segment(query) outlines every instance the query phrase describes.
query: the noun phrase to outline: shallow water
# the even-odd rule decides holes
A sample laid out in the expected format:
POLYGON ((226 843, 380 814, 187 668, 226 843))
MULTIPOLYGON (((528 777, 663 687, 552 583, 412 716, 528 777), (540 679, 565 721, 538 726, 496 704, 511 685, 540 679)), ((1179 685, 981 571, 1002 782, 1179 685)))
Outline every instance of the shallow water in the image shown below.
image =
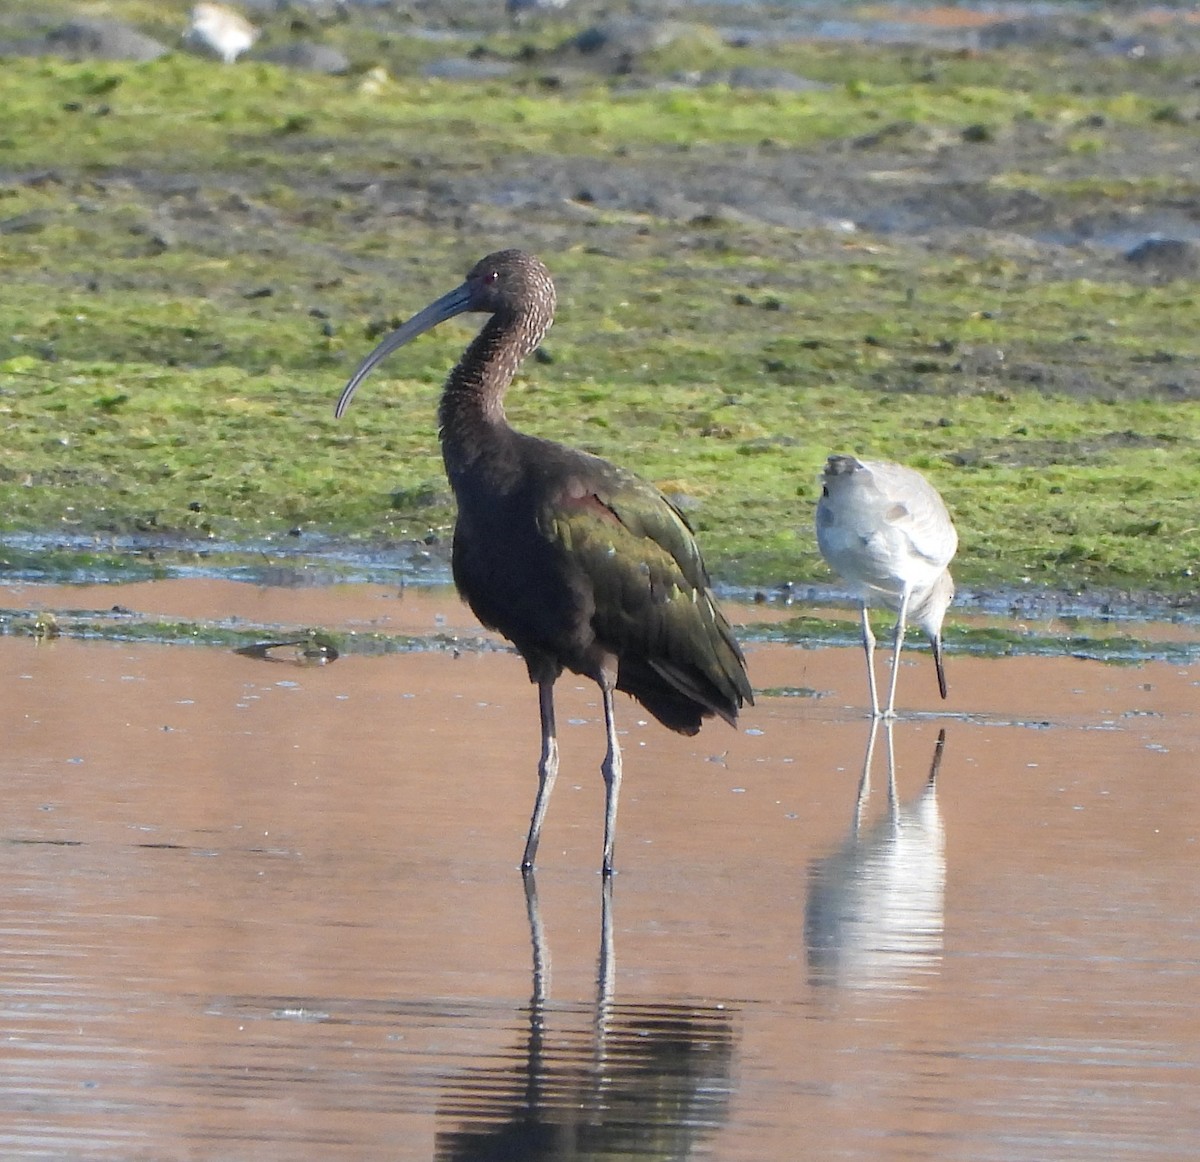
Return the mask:
MULTIPOLYGON (((1197 706, 1200 666, 1115 667, 1068 658, 950 659, 948 714, 906 714, 891 732, 895 793, 889 797, 889 732, 877 730, 869 780, 861 782, 870 732, 860 651, 754 645, 749 662, 758 688, 812 688, 820 697, 762 697, 736 730, 710 725, 693 740, 671 735, 621 701, 626 772, 611 900, 600 889, 602 727, 595 693, 574 680, 559 684, 563 766, 530 894, 516 868, 533 795, 537 702, 517 658, 500 652, 346 656, 327 666, 269 664, 216 648, 0 637, 3 929, 0 945, 0 1156, 7 1158, 220 1159, 969 1159, 1191 1158, 1200 1129, 1197 706)), ((477 631, 451 594, 416 596, 377 586, 295 591, 181 584, 51 591, 26 586, 7 604, 91 606, 280 623, 477 631)), ((929 658, 915 652, 901 674, 900 703, 939 711, 929 658)))

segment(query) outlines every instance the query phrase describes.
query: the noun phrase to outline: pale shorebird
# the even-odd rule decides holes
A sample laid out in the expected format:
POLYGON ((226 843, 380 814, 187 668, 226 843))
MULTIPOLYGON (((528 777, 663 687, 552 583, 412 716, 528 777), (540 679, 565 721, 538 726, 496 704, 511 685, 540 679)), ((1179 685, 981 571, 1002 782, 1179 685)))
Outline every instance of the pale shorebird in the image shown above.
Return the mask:
POLYGON ((942 621, 955 592, 948 568, 957 548, 957 533, 940 494, 918 471, 892 462, 862 461, 848 455, 829 456, 822 478, 823 489, 816 513, 816 532, 822 556, 859 597, 873 717, 893 717, 898 667, 906 626, 910 620, 925 632, 931 643, 941 697, 947 697, 941 642, 942 621), (889 693, 886 710, 880 711, 874 668, 874 639, 868 613, 870 605, 881 605, 897 613, 889 693))
POLYGON ((185 42, 199 47, 221 58, 227 64, 232 64, 237 58, 251 48, 258 36, 258 30, 238 12, 221 4, 204 2, 195 4, 191 12, 189 25, 184 35, 185 42))

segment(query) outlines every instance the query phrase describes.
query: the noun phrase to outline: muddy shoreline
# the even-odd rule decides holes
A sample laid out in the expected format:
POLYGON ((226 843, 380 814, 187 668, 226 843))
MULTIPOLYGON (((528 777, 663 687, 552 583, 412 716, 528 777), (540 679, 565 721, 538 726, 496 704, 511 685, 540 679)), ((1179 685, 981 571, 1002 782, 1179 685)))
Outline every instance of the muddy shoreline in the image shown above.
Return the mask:
MULTIPOLYGON (((366 627, 346 614, 348 595, 356 590, 397 600, 419 613, 419 624, 371 626, 370 635, 341 643, 341 647, 372 654, 417 649, 487 650, 508 645, 481 629, 452 587, 447 556, 441 545, 323 541, 317 546, 183 544, 145 538, 104 545, 104 556, 82 551, 81 540, 0 535, 5 564, 0 570, 0 634, 43 634, 42 613, 55 615, 52 633, 84 638, 205 642, 234 648, 261 639, 271 626, 290 636, 321 631, 360 633, 366 627), (293 611, 283 622, 261 622, 245 616, 244 603, 261 606, 268 597, 293 611), (192 591, 216 594, 210 604, 177 596, 192 591), (428 613, 433 608, 454 610, 451 620, 428 613)), ((1191 599, 1167 600, 1157 593, 1108 590, 1066 592, 1033 585, 1025 588, 960 589, 949 614, 951 649, 983 656, 1064 653, 1115 661, 1175 658, 1186 662, 1196 652, 1200 618, 1191 599)), ((781 582, 772 586, 715 585, 719 596, 755 640, 800 645, 843 645, 858 641, 855 600, 835 578, 827 582, 781 582)))

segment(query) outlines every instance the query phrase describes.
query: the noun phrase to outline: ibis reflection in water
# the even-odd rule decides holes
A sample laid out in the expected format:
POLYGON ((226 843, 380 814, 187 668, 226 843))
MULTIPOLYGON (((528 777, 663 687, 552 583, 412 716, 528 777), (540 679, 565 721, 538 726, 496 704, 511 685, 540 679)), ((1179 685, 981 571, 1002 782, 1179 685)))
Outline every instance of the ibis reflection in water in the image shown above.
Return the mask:
POLYGON ((534 255, 509 249, 481 259, 461 285, 420 311, 385 339, 362 362, 344 389, 335 412, 342 415, 363 378, 388 354, 441 322, 466 311, 490 316, 447 378, 438 411, 444 464, 458 507, 451 566, 458 591, 482 623, 510 640, 522 656, 539 695, 542 740, 538 789, 522 861, 525 870, 534 865, 542 824, 559 765, 552 687, 565 669, 594 680, 601 690, 608 748, 601 769, 606 789, 602 872, 610 875, 622 765, 613 709, 613 690, 628 692, 665 726, 690 736, 713 714, 735 725, 740 707, 753 699, 742 652, 713 595, 704 562, 684 516, 658 490, 631 473, 581 451, 515 431, 507 422, 502 400, 522 360, 538 346, 554 319, 555 289, 547 268, 534 255))
POLYGON ((532 873, 524 877, 533 951, 533 985, 524 1037, 505 1061, 468 1070, 448 1083, 439 1104, 439 1120, 448 1124, 437 1133, 434 1162, 496 1162, 501 1159, 528 1162, 628 1158, 665 1162, 686 1159, 727 1120, 732 1089, 733 1015, 729 1007, 691 1003, 619 1004, 614 995, 613 879, 605 876, 601 889, 601 931, 595 1007, 549 1004, 549 956, 532 873))
POLYGON ((822 495, 816 510, 816 530, 820 552, 832 568, 850 585, 860 599, 863 639, 873 717, 893 717, 900 655, 907 623, 911 620, 923 630, 931 643, 941 698, 948 696, 942 656, 941 630, 945 613, 955 593, 948 567, 957 549, 957 533, 940 495, 919 472, 899 464, 837 455, 829 457, 822 478, 822 495), (868 610, 870 605, 883 605, 897 613, 887 709, 880 711, 874 668, 875 638, 871 629, 868 610))
POLYGON ((936 971, 942 957, 946 868, 944 832, 936 788, 945 742, 945 729, 939 733, 927 777, 920 793, 904 806, 898 801, 891 721, 884 720, 888 778, 886 811, 868 825, 864 821, 870 794, 871 772, 879 721, 872 721, 850 831, 840 848, 810 865, 805 920, 805 940, 811 982, 857 988, 909 987, 920 974, 936 971))

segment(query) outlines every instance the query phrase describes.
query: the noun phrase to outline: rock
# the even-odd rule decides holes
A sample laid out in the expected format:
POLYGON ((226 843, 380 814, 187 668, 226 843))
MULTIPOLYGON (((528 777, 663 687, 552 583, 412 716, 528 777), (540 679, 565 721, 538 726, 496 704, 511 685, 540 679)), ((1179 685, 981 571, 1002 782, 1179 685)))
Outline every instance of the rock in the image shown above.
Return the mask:
POLYGON ((629 18, 616 18, 587 28, 560 47, 586 55, 634 56, 663 49, 683 39, 706 43, 719 43, 719 38, 702 26, 673 21, 653 21, 629 18))
MULTIPOLYGON (((332 21, 344 15, 347 7, 353 0, 238 0, 240 8, 263 19, 269 19, 277 13, 294 10, 297 15, 323 21, 328 20, 332 21)), ((379 7, 391 2, 391 0, 376 0, 374 6, 379 7)))
POLYGON ((1168 280, 1200 277, 1200 244, 1178 239, 1148 239, 1126 253, 1125 259, 1140 270, 1168 280))
POLYGON ((826 90, 832 88, 828 84, 810 79, 783 68, 741 66, 730 70, 727 82, 732 89, 769 90, 795 92, 826 90))
POLYGON ((121 22, 95 19, 75 19, 49 32, 44 40, 47 53, 76 60, 95 59, 143 62, 157 59, 170 51, 166 45, 121 22))
POLYGON ((986 344, 963 346, 959 352, 959 358, 953 367, 955 373, 977 377, 987 375, 999 375, 1007 366, 1006 354, 1002 348, 986 344))
POLYGON ((350 61, 341 51, 332 46, 302 41, 284 45, 271 46, 253 53, 253 59, 292 68, 331 75, 343 75, 350 71, 350 61))
POLYGON ((505 7, 507 13, 512 16, 533 12, 561 11, 569 4, 571 0, 506 0, 505 7))
POLYGON ((421 76, 427 79, 436 79, 460 81, 477 80, 491 80, 510 76, 515 67, 509 62, 459 57, 448 57, 430 62, 421 69, 421 76))
POLYGON ((1100 22, 1087 16, 1072 17, 1061 13, 1038 14, 1001 21, 982 27, 977 34, 979 48, 990 51, 1017 48, 1057 49, 1091 47, 1104 40, 1110 40, 1112 35, 1100 22))

